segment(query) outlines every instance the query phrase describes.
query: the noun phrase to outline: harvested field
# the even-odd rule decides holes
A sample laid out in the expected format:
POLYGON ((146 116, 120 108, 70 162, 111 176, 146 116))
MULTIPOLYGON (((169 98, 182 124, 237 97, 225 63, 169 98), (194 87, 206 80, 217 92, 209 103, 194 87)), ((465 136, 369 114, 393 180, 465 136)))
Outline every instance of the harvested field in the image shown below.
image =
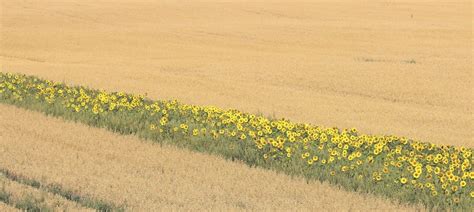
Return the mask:
POLYGON ((111 90, 123 90, 134 93, 147 93, 152 98, 176 98, 184 102, 201 105, 215 105, 289 118, 293 120, 343 128, 356 127, 363 132, 376 134, 389 133, 436 143, 472 146, 472 61, 472 10, 469 1, 450 2, 417 0, 413 1, 314 1, 310 2, 278 1, 195 1, 139 2, 123 0, 116 4, 97 0, 39 1, 2 1, 2 41, 0 51, 2 70, 32 74, 55 80, 111 90))
POLYGON ((329 185, 313 182, 307 184, 304 180, 255 168, 250 168, 245 165, 224 160, 220 158, 169 147, 156 145, 139 140, 131 136, 120 136, 103 130, 90 128, 80 124, 70 123, 34 112, 22 110, 12 106, 0 105, 0 160, 5 168, 14 172, 50 183, 57 183, 92 196, 119 204, 126 203, 130 210, 169 209, 200 209, 223 210, 232 209, 261 210, 265 209, 292 210, 325 210, 329 211, 354 210, 374 210, 382 208, 388 210, 411 210, 416 209, 397 205, 378 198, 342 191, 329 185))

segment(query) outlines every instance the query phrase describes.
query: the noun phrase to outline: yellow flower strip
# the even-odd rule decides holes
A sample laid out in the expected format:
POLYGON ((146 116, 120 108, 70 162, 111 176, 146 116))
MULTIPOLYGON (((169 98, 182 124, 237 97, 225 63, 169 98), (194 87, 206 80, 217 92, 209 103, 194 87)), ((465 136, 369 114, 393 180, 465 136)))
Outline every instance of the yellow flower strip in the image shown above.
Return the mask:
POLYGON ((355 129, 326 128, 310 124, 296 123, 283 119, 272 119, 231 109, 226 110, 211 106, 199 106, 183 104, 175 100, 169 101, 156 101, 147 99, 143 96, 117 92, 108 92, 79 87, 71 87, 63 84, 40 79, 36 77, 0 72, 0 102, 39 111, 125 134, 136 134, 141 137, 159 142, 172 144, 196 150, 220 155, 226 158, 241 160, 252 166, 258 166, 286 172, 290 174, 337 184, 347 189, 373 193, 410 203, 423 203, 427 208, 464 210, 474 207, 474 179, 472 149, 458 146, 438 145, 390 135, 368 135, 360 133, 355 129))

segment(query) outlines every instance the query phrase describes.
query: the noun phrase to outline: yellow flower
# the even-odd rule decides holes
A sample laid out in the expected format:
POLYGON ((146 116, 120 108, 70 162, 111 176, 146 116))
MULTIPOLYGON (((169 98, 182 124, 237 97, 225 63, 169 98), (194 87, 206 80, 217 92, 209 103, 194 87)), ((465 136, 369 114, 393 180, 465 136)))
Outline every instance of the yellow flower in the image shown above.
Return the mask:
POLYGON ((420 177, 421 173, 419 172, 415 172, 413 175, 414 178, 417 179, 420 177))
POLYGON ((309 157, 309 153, 303 153, 305 154, 301 154, 301 158, 304 159, 308 157, 309 157))
POLYGON ((162 117, 160 120, 160 124, 163 126, 167 124, 168 120, 167 117, 162 117))
POLYGON ((400 181, 402 184, 406 184, 408 180, 406 179, 408 178, 401 178, 400 181))

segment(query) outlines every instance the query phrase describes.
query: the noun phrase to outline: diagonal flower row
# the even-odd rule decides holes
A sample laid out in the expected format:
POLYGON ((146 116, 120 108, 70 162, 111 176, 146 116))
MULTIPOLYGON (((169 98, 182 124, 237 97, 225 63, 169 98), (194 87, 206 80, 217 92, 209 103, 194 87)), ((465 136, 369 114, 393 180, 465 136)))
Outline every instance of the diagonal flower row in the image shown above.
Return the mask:
POLYGON ((0 73, 0 101, 15 104, 25 104, 47 105, 71 116, 82 117, 89 123, 125 133, 140 133, 148 138, 187 142, 182 145, 229 156, 265 167, 274 167, 289 173, 337 183, 351 189, 368 191, 411 202, 420 202, 429 207, 454 208, 474 205, 474 173, 472 169, 473 160, 471 148, 438 145, 390 135, 368 135, 359 133, 356 129, 348 129, 326 128, 310 124, 296 123, 283 119, 272 119, 235 110, 226 110, 210 106, 199 106, 183 104, 175 100, 169 101, 152 101, 143 96, 117 92, 107 92, 76 86, 76 87, 24 75, 5 73, 0 73))

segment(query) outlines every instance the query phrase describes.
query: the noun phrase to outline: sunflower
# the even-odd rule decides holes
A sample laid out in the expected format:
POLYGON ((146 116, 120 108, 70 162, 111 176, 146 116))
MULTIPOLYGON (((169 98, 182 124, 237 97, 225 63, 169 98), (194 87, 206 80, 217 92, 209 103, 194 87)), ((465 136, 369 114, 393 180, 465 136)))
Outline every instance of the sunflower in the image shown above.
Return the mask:
POLYGON ((402 184, 406 184, 408 182, 407 178, 404 178, 404 177, 400 179, 400 181, 402 184))

